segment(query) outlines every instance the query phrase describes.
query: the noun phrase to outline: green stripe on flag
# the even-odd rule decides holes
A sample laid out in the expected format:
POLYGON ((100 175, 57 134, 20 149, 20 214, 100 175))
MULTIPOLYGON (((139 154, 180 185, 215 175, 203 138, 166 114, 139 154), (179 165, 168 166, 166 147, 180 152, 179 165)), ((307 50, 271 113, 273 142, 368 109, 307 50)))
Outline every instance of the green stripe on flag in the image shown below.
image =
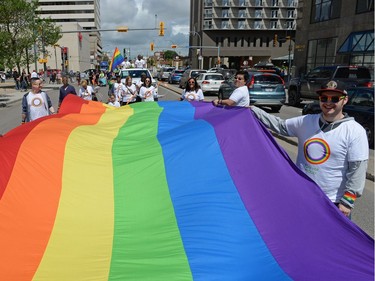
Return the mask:
POLYGON ((143 103, 141 108, 137 103, 132 106, 135 112, 121 129, 113 144, 114 189, 115 207, 115 216, 113 250, 109 280, 192 280, 191 272, 181 239, 168 189, 161 146, 157 140, 158 124, 158 119, 162 110, 156 102, 143 103))

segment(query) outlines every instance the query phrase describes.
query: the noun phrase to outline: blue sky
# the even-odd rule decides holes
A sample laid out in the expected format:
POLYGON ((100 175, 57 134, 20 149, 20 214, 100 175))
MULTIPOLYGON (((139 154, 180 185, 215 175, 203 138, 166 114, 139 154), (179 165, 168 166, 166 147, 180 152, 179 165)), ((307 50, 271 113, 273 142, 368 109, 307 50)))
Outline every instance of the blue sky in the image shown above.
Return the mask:
MULTIPOLYGON (((100 0, 100 6, 101 29, 112 29, 121 26, 126 26, 130 29, 152 28, 159 27, 160 20, 165 23, 165 37, 158 36, 158 31, 130 31, 126 33, 110 32, 102 32, 102 41, 104 50, 112 53, 116 46, 122 51, 124 47, 130 49, 130 55, 132 59, 139 54, 146 56, 152 55, 149 47, 150 43, 154 41, 155 47, 154 51, 162 50, 173 44, 181 46, 187 46, 189 41, 189 32, 190 0, 184 0, 179 1, 168 0, 100 0)), ((188 49, 175 49, 180 55, 187 55, 188 49)))

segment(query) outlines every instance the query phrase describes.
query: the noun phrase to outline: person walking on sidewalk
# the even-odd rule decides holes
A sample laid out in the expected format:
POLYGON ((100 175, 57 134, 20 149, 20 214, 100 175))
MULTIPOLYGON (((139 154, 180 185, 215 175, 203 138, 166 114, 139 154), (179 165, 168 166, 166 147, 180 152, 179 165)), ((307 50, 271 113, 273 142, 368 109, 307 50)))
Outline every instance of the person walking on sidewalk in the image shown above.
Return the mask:
POLYGON ((17 70, 15 69, 14 68, 12 75, 15 82, 15 88, 16 90, 20 90, 20 76, 17 70))
POLYGON ((50 97, 46 93, 42 91, 42 81, 38 78, 32 80, 31 85, 31 91, 25 94, 22 99, 22 123, 29 122, 48 115, 55 113, 50 97))
POLYGON ((288 136, 294 136, 298 138, 298 153, 296 165, 307 175, 319 185, 322 190, 344 215, 350 217, 356 198, 361 196, 365 185, 366 173, 369 155, 369 147, 366 133, 363 127, 343 111, 343 107, 348 101, 348 96, 346 90, 346 85, 338 81, 330 81, 317 91, 320 102, 321 114, 310 114, 284 120, 251 105, 251 108, 256 117, 267 127, 281 135, 288 136))

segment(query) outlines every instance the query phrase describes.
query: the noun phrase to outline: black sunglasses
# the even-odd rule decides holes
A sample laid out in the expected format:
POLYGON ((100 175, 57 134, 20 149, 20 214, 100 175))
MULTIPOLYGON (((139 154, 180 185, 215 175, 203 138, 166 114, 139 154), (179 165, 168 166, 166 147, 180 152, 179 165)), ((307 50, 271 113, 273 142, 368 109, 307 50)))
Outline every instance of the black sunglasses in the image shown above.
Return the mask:
POLYGON ((324 103, 329 101, 333 103, 337 103, 341 100, 345 98, 347 96, 342 95, 344 96, 334 96, 330 97, 324 96, 319 96, 319 98, 320 102, 324 102, 324 103))

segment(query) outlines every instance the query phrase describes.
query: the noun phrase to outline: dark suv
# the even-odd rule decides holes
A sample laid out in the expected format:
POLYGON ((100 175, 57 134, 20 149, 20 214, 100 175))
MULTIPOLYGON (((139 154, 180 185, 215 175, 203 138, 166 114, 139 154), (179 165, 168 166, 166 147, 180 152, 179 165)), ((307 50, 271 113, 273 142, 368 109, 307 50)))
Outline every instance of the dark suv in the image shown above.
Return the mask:
POLYGON ((346 83, 348 87, 363 86, 368 86, 372 81, 370 71, 369 69, 363 66, 321 66, 313 69, 305 76, 298 78, 293 78, 290 83, 288 89, 288 101, 290 105, 295 106, 299 104, 302 99, 318 99, 318 95, 316 92, 323 85, 332 80, 338 80, 346 83))
MULTIPOLYGON (((279 75, 272 73, 253 71, 249 71, 249 80, 247 81, 247 85, 249 90, 250 102, 251 105, 263 106, 270 107, 273 112, 279 112, 286 98, 284 81, 279 75)), ((235 74, 230 78, 225 80, 225 82, 220 86, 218 94, 219 99, 227 99, 231 94, 235 88, 234 84, 234 80, 235 74)))

